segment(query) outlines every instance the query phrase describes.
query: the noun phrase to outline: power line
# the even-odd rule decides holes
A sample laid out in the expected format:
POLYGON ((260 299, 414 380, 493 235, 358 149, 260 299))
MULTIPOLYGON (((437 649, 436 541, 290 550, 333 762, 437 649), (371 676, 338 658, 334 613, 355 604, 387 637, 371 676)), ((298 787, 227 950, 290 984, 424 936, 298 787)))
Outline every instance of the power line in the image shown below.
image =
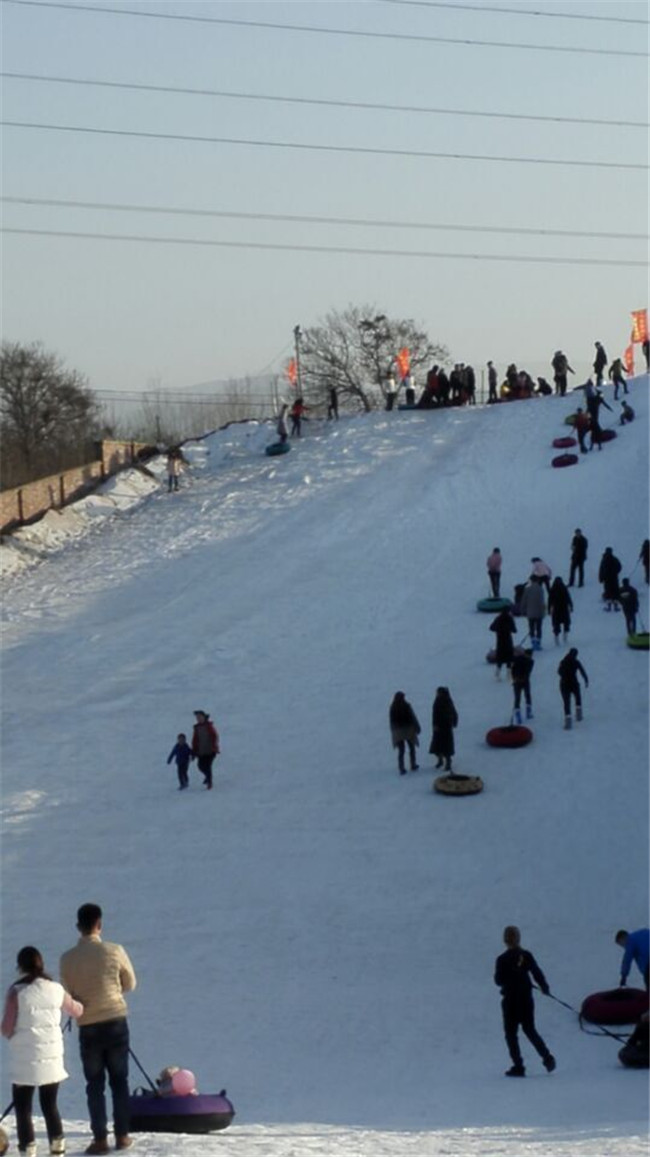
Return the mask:
POLYGON ((647 59, 647 53, 626 50, 593 48, 583 46, 543 45, 532 43, 518 43, 416 34, 322 27, 294 24, 281 24, 269 21, 248 21, 232 18, 141 11, 122 8, 111 8, 98 5, 72 4, 54 0, 4 0, 4 2, 20 6, 54 9, 69 11, 184 22, 196 24, 271 30, 380 40, 427 43, 520 50, 626 57, 639 57, 647 59))
POLYGON ((363 248, 343 246, 325 246, 186 238, 157 237, 138 234, 125 235, 90 232, 13 228, 2 226, 0 233, 12 235, 136 243, 252 250, 272 252, 292 252, 428 259, 444 259, 478 261, 551 264, 591 266, 636 267, 647 268, 647 263, 641 260, 539 256, 526 255, 480 254, 363 248))
POLYGON ((551 12, 472 4, 444 2, 436 0, 384 0, 382 2, 398 6, 471 11, 475 12, 539 17, 553 19, 563 19, 647 26, 649 22, 638 18, 606 16, 579 13, 551 12))
POLYGON ((379 228, 399 228, 403 229, 555 237, 568 237, 640 241, 648 240, 648 234, 596 231, 494 226, 407 221, 361 218, 353 218, 298 214, 269 213, 177 207, 95 202, 48 198, 3 196, 0 202, 20 205, 140 213, 222 219, 253 220, 276 222, 379 228))
POLYGON ((649 166, 640 163, 628 162, 512 156, 455 153, 362 146, 351 146, 266 140, 262 140, 129 130, 3 120, 0 125, 18 129, 85 134, 104 136, 214 144, 351 154, 409 157, 448 160, 465 160, 496 163, 514 163, 622 170, 648 170, 649 166))
POLYGON ((312 98, 207 89, 65 77, 37 74, 6 72, 0 72, 0 77, 7 79, 106 88, 110 89, 208 97, 338 108, 353 108, 370 111, 389 111, 405 113, 502 119, 524 121, 648 129, 648 122, 591 118, 584 118, 476 110, 469 110, 355 101, 338 99, 312 98))

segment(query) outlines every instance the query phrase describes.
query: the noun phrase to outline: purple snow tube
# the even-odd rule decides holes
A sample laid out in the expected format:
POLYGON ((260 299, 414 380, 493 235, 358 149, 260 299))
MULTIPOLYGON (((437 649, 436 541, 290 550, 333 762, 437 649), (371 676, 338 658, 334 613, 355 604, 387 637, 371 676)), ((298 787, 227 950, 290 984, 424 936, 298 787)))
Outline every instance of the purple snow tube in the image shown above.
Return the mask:
POLYGON ((230 1125, 235 1115, 235 1110, 224 1090, 218 1094, 206 1094, 179 1096, 174 1095, 164 1096, 140 1088, 130 1098, 130 1132, 204 1134, 225 1129, 230 1125))

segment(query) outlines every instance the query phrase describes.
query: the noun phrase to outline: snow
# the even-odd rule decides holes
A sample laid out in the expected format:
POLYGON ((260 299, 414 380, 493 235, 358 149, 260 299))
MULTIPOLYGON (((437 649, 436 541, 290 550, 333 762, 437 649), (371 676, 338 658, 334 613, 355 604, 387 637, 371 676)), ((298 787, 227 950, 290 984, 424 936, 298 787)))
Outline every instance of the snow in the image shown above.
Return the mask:
MULTIPOLYGON (((152 1077, 167 1063, 192 1068, 202 1093, 227 1088, 238 1113, 229 1131, 206 1138, 137 1136, 136 1151, 148 1157, 219 1153, 228 1157, 472 1155, 610 1157, 647 1153, 647 1074, 620 1067, 617 1041, 581 1034, 574 1014, 538 994, 537 1023, 559 1063, 549 1077, 524 1039, 528 1079, 509 1082, 493 968, 504 924, 517 922, 557 996, 577 1009, 587 993, 616 986, 621 958, 613 932, 648 923, 648 655, 627 648, 622 614, 603 614, 596 574, 601 553, 610 544, 640 593, 643 622, 648 622, 648 600, 638 553, 647 531, 648 376, 630 384, 637 420, 572 469, 552 470, 552 443, 576 401, 570 397, 437 412, 393 412, 309 424, 281 460, 263 455, 273 425, 236 424, 186 448, 192 464, 177 494, 166 494, 163 458, 148 476, 129 471, 61 515, 54 513, 0 546, 3 575, 3 978, 10 983, 17 949, 35 942, 55 973, 59 954, 73 943, 76 907, 89 899, 103 905, 106 938, 125 943, 140 983, 129 1001, 133 1050, 152 1077), (493 638, 475 602, 488 593, 484 559, 496 544, 503 551, 505 592, 526 578, 533 554, 567 578, 570 538, 578 525, 590 539, 586 586, 576 592, 572 638, 590 677, 583 723, 565 733, 549 623, 533 674, 534 742, 506 754, 486 746, 485 731, 510 719, 512 691, 484 660, 493 638), (459 712, 456 770, 484 778, 482 795, 451 800, 431 793, 430 710, 435 687, 448 684, 459 712), (194 708, 209 710, 222 736, 213 794, 204 793, 193 764, 190 791, 178 794, 175 771, 164 763, 179 731, 191 732, 194 708), (387 728, 388 705, 395 690, 403 689, 422 722, 421 771, 399 778, 387 728)), ((76 1040, 65 1037, 70 1080, 60 1090, 70 1152, 80 1151, 89 1137, 76 1040)), ((146 1081, 132 1064, 132 1085, 146 1081)))

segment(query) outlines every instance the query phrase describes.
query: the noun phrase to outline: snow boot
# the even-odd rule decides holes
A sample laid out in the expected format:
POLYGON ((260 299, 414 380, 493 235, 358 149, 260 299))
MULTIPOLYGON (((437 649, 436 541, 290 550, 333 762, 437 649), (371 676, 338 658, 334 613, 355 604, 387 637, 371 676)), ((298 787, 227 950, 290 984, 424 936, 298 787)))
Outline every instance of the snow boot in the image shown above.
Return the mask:
POLYGON ((59 1157, 65 1153, 65 1140, 63 1136, 54 1139, 50 1143, 50 1153, 51 1157, 59 1157))
POLYGON ((582 721, 583 719, 582 707, 580 706, 576 706, 576 721, 582 721))
POLYGON ((564 729, 569 731, 572 727, 572 719, 571 715, 565 715, 564 720, 564 729))
POLYGON ((514 717, 515 723, 520 727, 522 723, 522 717, 520 709, 515 709, 514 713, 514 717))
POLYGON ((526 720, 530 720, 534 718, 533 714, 532 707, 531 705, 527 705, 526 708, 526 720))
POLYGON ((509 1077, 525 1077, 526 1073, 525 1068, 522 1063, 519 1065, 513 1065, 510 1069, 505 1072, 505 1075, 509 1077))
POLYGON ((443 765, 443 761, 442 757, 438 757, 436 764, 436 769, 440 769, 443 765))
POLYGON ((543 1060, 543 1065, 547 1072, 551 1073, 555 1070, 556 1066, 556 1062, 554 1057, 549 1053, 543 1060))
POLYGON ((411 767, 411 771, 413 772, 419 770, 419 765, 417 764, 413 764, 411 767))
POLYGON ((17 1153, 26 1155, 26 1157, 36 1157, 37 1149, 36 1142, 32 1142, 27 1144, 27 1146, 23 1148, 19 1147, 17 1153))

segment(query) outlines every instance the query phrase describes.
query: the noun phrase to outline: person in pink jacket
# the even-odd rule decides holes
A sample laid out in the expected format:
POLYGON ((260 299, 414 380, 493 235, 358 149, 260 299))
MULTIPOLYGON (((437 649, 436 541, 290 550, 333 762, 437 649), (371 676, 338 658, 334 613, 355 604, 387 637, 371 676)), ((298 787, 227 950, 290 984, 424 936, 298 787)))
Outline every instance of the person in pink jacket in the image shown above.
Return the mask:
POLYGON ((18 1138, 19 1153, 34 1156, 36 1149, 32 1112, 34 1090, 38 1087, 40 1106, 45 1120, 51 1154, 62 1154, 66 1151, 62 1123, 57 1104, 59 1083, 69 1076, 64 1068, 63 1039, 60 1021, 62 1012, 77 1019, 83 1014, 83 1005, 71 997, 59 983, 52 980, 45 971, 41 953, 33 946, 26 946, 17 955, 17 965, 20 975, 7 991, 1 1026, 2 1035, 10 1041, 12 1091, 18 1138))
POLYGON ((487 569, 493 596, 495 598, 499 598, 502 561, 501 553, 499 548, 495 547, 487 559, 487 569))

